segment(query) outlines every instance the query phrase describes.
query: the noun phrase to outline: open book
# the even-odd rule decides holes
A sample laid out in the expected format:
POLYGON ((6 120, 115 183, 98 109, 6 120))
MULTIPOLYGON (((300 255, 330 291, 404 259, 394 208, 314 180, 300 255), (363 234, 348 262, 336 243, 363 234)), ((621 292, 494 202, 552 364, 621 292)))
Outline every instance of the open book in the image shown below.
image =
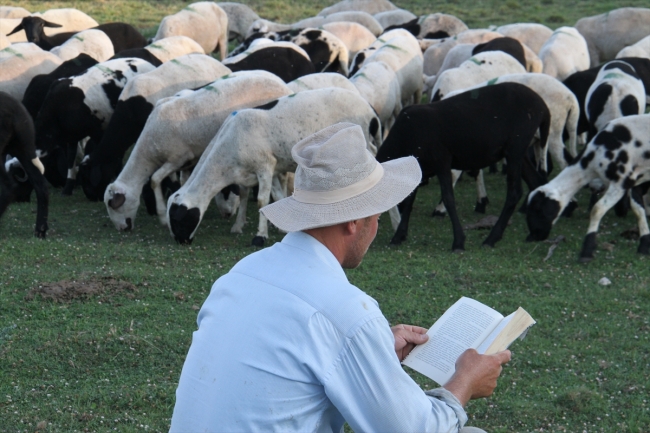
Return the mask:
POLYGON ((495 310, 471 298, 462 297, 441 316, 427 332, 429 339, 426 343, 418 346, 401 362, 442 385, 446 384, 455 371, 455 362, 464 351, 470 348, 475 348, 479 354, 492 354, 507 349, 512 342, 518 338, 523 339, 528 329, 537 322, 524 310, 520 307, 513 313, 506 317, 495 310))

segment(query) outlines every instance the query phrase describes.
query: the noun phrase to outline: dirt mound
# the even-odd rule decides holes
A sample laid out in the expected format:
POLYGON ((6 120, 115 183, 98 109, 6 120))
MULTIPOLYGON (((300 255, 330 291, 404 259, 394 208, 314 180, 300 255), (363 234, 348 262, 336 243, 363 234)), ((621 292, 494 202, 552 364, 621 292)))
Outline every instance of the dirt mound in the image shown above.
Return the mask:
POLYGON ((39 294, 42 300, 50 300, 65 303, 80 300, 95 298, 101 301, 106 301, 112 297, 117 295, 121 295, 131 299, 137 291, 136 287, 131 283, 120 281, 110 277, 106 277, 84 281, 76 281, 64 280, 53 283, 44 283, 35 288, 30 289, 25 298, 27 300, 34 300, 39 294))

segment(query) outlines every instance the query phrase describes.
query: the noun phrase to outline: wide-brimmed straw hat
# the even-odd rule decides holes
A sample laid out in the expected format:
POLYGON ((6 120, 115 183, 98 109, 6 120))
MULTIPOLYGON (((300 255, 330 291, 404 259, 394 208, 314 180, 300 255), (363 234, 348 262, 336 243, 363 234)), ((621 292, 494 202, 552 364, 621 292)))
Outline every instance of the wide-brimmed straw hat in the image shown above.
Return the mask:
POLYGON ((421 178, 421 171, 417 160, 413 157, 400 158, 379 164, 366 147, 366 140, 360 126, 352 123, 336 123, 298 142, 292 149, 292 157, 298 163, 295 175, 293 195, 263 207, 260 211, 276 226, 282 230, 289 232, 334 225, 339 223, 360 219, 385 212, 402 201, 419 185, 421 178))

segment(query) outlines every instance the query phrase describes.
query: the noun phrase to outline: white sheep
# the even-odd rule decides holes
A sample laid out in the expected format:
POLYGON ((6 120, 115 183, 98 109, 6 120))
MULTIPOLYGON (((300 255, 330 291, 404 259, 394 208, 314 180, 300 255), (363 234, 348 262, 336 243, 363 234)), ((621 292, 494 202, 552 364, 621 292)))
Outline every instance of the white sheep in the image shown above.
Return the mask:
POLYGON ((395 72, 392 68, 382 61, 370 61, 365 63, 361 69, 353 76, 348 80, 353 84, 360 94, 374 109, 379 117, 383 127, 383 136, 385 137, 394 123, 397 116, 402 109, 401 92, 399 81, 395 72))
POLYGON ((155 41, 172 36, 176 36, 183 35, 191 38, 200 44, 205 53, 211 53, 219 50, 221 60, 226 58, 228 51, 228 18, 226 12, 215 3, 210 1, 205 1, 190 4, 175 14, 164 17, 154 38, 155 41))
POLYGON ((632 45, 626 47, 617 53, 616 59, 627 57, 635 57, 646 58, 650 59, 650 35, 640 40, 636 43, 632 45))
POLYGON ((534 23, 515 23, 502 26, 496 28, 495 31, 505 36, 511 37, 518 40, 538 54, 544 44, 552 34, 553 30, 542 24, 534 23))
POLYGON ((99 62, 103 62, 111 58, 115 54, 112 41, 103 31, 94 29, 89 29, 77 33, 61 45, 55 47, 50 50, 51 53, 56 55, 65 61, 72 59, 83 53, 87 54, 99 62))
POLYGON ((354 22, 345 22, 342 21, 338 22, 325 23, 320 27, 324 30, 331 33, 343 42, 347 48, 349 53, 349 57, 351 58, 358 52, 372 45, 377 39, 365 26, 354 22))
POLYGON ((1 50, 0 51, 0 60, 18 55, 23 55, 27 53, 40 52, 44 52, 44 50, 34 43, 26 42, 21 42, 19 43, 15 43, 1 50))
POLYGON ((32 16, 39 17, 47 21, 61 25, 61 27, 54 28, 52 27, 45 27, 44 31, 47 36, 51 36, 59 33, 70 32, 76 32, 86 30, 98 26, 98 22, 85 13, 77 9, 71 8, 62 8, 58 9, 51 9, 41 13, 33 13, 32 16))
POLYGON ((457 90, 466 89, 480 83, 503 75, 517 73, 526 73, 525 68, 513 57, 501 51, 490 51, 480 53, 472 57, 456 68, 449 69, 442 73, 436 83, 431 92, 432 96, 431 101, 442 99, 447 94, 457 90))
POLYGON ((358 93, 357 87, 348 79, 339 73, 327 72, 328 73, 309 74, 296 79, 287 84, 290 89, 295 93, 297 93, 308 90, 312 90, 329 87, 337 87, 358 93))
POLYGON ((247 30, 251 27, 252 23, 260 18, 251 8, 244 4, 233 2, 218 2, 218 6, 222 8, 226 13, 228 17, 228 24, 229 40, 236 40, 240 42, 244 40, 247 30))
MULTIPOLYGON (((374 150, 381 142, 379 120, 373 110, 361 96, 346 90, 334 88, 307 91, 281 98, 257 109, 245 109, 232 114, 212 141, 185 185, 168 199, 167 211, 172 235, 180 243, 190 243, 210 201, 221 189, 233 183, 249 187, 259 184, 258 206, 262 207, 269 202, 274 175, 295 171, 296 164, 291 155, 291 149, 295 143, 327 126, 344 121, 361 125, 369 149, 374 150)), ((267 219, 260 213, 257 235, 253 241, 253 245, 262 245, 268 236, 267 219)))
POLYGON ((22 43, 27 42, 27 38, 25 32, 19 32, 6 36, 12 30, 22 23, 22 18, 0 18, 0 32, 8 39, 10 43, 22 43))
POLYGON ((2 50, 7 47, 11 45, 11 42, 8 37, 3 34, 0 34, 0 50, 2 50))
POLYGON ((424 73, 428 76, 436 75, 444 61, 445 57, 452 48, 458 44, 465 43, 477 44, 487 42, 493 39, 504 36, 496 32, 483 29, 471 29, 463 32, 451 38, 447 38, 438 43, 429 46, 424 52, 424 73))
POLYGON ((283 24, 263 19, 256 20, 249 28, 246 34, 246 39, 257 33, 282 32, 294 29, 302 29, 308 27, 317 28, 327 23, 340 22, 355 22, 364 26, 376 37, 383 32, 383 28, 372 15, 364 12, 355 11, 349 12, 341 12, 335 13, 326 17, 322 16, 307 18, 291 24, 283 24))
POLYGON ((48 74, 64 62, 57 56, 46 51, 12 52, 11 46, 2 50, 13 54, 0 59, 0 90, 9 94, 21 102, 26 89, 34 76, 41 74, 48 74))
POLYGON ((646 36, 650 35, 650 8, 623 7, 599 15, 583 18, 577 21, 575 27, 585 39, 587 44, 591 68, 607 61, 614 59, 617 53, 625 47, 634 44, 646 36))
POLYGON ((565 27, 557 28, 540 50, 539 57, 543 64, 543 68, 542 72, 552 76, 562 81, 572 74, 589 68, 589 53, 586 40, 574 27, 565 27))
POLYGON ((414 14, 404 9, 394 9, 391 10, 380 12, 373 15, 377 21, 381 24, 384 29, 391 26, 397 26, 405 24, 417 19, 418 17, 414 14))
POLYGON ((460 19, 452 15, 441 13, 433 13, 435 14, 424 15, 419 18, 417 24, 419 27, 419 31, 418 38, 445 38, 457 35, 468 30, 468 26, 460 19))
POLYGON ((282 80, 274 75, 264 71, 242 71, 225 76, 187 96, 166 98, 158 102, 150 116, 126 164, 117 179, 107 187, 104 198, 109 215, 118 230, 126 230, 133 227, 140 200, 141 189, 149 178, 156 197, 156 205, 159 218, 162 224, 167 224, 166 208, 160 185, 163 179, 177 170, 185 170, 195 165, 214 136, 233 111, 256 106, 292 93, 282 80))
POLYGON ((189 37, 180 35, 178 36, 172 36, 160 39, 153 42, 145 47, 144 48, 164 63, 175 58, 189 54, 206 54, 200 44, 189 37))
POLYGON ((397 9, 397 7, 388 0, 344 0, 321 10, 318 15, 321 16, 327 16, 337 12, 346 11, 364 11, 373 15, 382 12, 397 9))
POLYGON ((4 6, 0 6, 0 18, 21 19, 32 14, 29 11, 21 7, 4 6))

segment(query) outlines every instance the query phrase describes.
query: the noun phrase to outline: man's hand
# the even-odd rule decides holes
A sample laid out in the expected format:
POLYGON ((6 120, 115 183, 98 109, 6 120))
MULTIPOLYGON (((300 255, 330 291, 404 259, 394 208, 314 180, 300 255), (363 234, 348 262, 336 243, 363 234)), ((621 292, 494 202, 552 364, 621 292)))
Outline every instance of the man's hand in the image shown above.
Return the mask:
POLYGON ((427 329, 417 326, 400 324, 393 327, 391 329, 393 333, 395 342, 395 350, 400 362, 407 356, 416 345, 422 344, 428 341, 428 335, 426 335, 427 329))
POLYGON ((497 380, 502 370, 502 365, 510 361, 511 357, 511 352, 507 350, 491 355, 480 355, 473 349, 467 349, 456 361, 454 374, 444 387, 455 395, 464 406, 469 400, 484 397, 490 396, 493 392, 497 385, 497 380))

